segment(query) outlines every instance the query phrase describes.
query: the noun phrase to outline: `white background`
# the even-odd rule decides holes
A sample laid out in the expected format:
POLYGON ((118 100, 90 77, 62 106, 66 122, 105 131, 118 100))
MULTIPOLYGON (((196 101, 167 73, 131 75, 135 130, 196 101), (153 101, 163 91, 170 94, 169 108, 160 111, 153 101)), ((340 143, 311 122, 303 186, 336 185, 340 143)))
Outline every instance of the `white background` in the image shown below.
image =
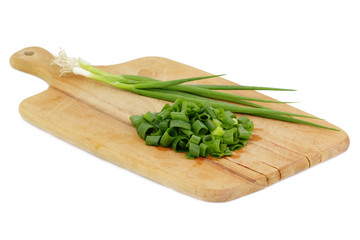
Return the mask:
POLYGON ((1 31, 1 120, 0 129, 1 148, 0 161, 0 239, 197 239, 360 239, 359 226, 360 205, 359 188, 359 124, 360 34, 360 2, 343 0, 261 1, 134 1, 36 1, 22 1, 12 0, 1 6, 1 31), (345 130, 350 136, 351 144, 348 151, 334 158, 258 192, 227 203, 209 203, 183 195, 109 163, 54 137, 23 120, 18 112, 18 105, 24 99, 46 89, 48 84, 37 78, 14 70, 9 66, 9 58, 15 52, 29 46, 40 46, 55 54, 62 48, 71 56, 84 58, 96 65, 114 64, 146 56, 166 57, 201 69, 214 74, 227 73, 226 78, 244 85, 258 85, 293 88, 299 91, 288 93, 270 93, 276 99, 299 102, 296 107, 323 118, 345 130))

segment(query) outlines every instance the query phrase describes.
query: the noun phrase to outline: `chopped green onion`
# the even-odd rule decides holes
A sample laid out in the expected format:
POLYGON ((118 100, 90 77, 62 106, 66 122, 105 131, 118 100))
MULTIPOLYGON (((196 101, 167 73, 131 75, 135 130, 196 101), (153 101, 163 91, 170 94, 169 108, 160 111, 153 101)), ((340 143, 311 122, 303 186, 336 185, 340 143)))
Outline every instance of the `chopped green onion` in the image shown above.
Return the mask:
POLYGON ((246 123, 250 122, 249 118, 245 116, 241 116, 237 118, 238 122, 242 123, 246 123))
POLYGON ((175 129, 173 128, 168 128, 162 136, 160 140, 160 145, 163 147, 167 147, 174 141, 177 136, 177 133, 175 129))
POLYGON ((187 122, 189 122, 189 118, 186 116, 185 112, 171 112, 170 115, 173 120, 181 120, 187 122))
POLYGON ((143 118, 144 116, 145 119, 146 120, 149 122, 152 122, 155 118, 154 114, 149 111, 145 114, 144 114, 143 118))
POLYGON ((194 134, 193 131, 187 129, 181 128, 180 127, 180 132, 185 135, 185 136, 189 138, 194 134))
POLYGON ((207 119, 204 123, 207 128, 210 132, 213 131, 216 127, 216 126, 212 120, 211 119, 207 119))
POLYGON ((212 131, 211 132, 212 135, 217 136, 223 136, 225 133, 222 127, 220 125, 218 126, 212 131))
POLYGON ((212 146, 215 152, 221 152, 220 145, 221 144, 221 140, 218 138, 217 138, 212 142, 212 146))
MULTIPOLYGON (((234 125, 237 122, 235 122, 233 117, 225 112, 221 114, 221 121, 225 124, 229 125, 230 126, 234 125)), ((228 110, 227 112, 229 112, 228 110)))
POLYGON ((177 152, 186 152, 188 151, 187 146, 187 145, 189 141, 190 140, 186 137, 181 135, 179 137, 178 135, 172 143, 172 148, 177 152))
POLYGON ((252 133, 252 130, 248 130, 243 126, 250 126, 251 121, 246 118, 240 118, 241 121, 237 121, 233 113, 220 108, 215 109, 209 106, 201 104, 199 105, 179 99, 172 105, 164 107, 162 111, 158 113, 147 112, 142 115, 135 115, 130 117, 131 121, 136 128, 138 133, 145 141, 145 145, 155 146, 170 147, 177 152, 186 152, 185 158, 207 157, 209 155, 217 158, 225 156, 230 156, 232 151, 238 150, 246 144, 252 133), (200 121, 198 116, 203 116, 207 116, 205 122, 200 121), (158 117, 165 111, 171 111, 162 117, 158 117), (191 109, 187 111, 179 112, 182 109, 191 109), (226 123, 231 119, 231 125, 226 123), (212 114, 216 118, 211 118, 212 114), (211 116, 208 112, 212 112, 211 116))
POLYGON ((133 115, 130 117, 130 121, 131 121, 133 125, 137 125, 137 124, 142 116, 140 115, 133 115))
POLYGON ((170 113, 170 110, 168 109, 163 109, 162 111, 157 114, 156 118, 160 119, 158 120, 163 120, 167 118, 170 113))
POLYGON ((204 136, 202 140, 204 143, 208 143, 208 144, 213 142, 215 140, 215 136, 211 134, 207 134, 209 135, 204 136))
POLYGON ((239 143, 235 143, 237 144, 233 144, 229 146, 229 150, 231 151, 235 151, 238 150, 244 146, 246 144, 239 143))
POLYGON ((150 135, 146 137, 145 141, 146 145, 153 146, 159 146, 159 143, 161 136, 152 136, 150 135))
POLYGON ((140 124, 137 129, 138 135, 144 139, 146 138, 146 136, 152 133, 157 132, 157 129, 152 125, 148 123, 144 122, 140 124))
POLYGON ((195 157, 199 157, 200 155, 200 146, 191 142, 189 142, 189 154, 190 154, 195 157))
POLYGON ((192 135, 189 141, 190 142, 196 144, 200 144, 201 140, 201 137, 196 135, 192 135))
POLYGON ((200 121, 204 122, 210 119, 210 115, 206 113, 201 113, 203 114, 199 114, 198 117, 200 121))
POLYGON ((186 122, 182 120, 171 120, 170 123, 170 128, 181 128, 189 130, 191 130, 191 126, 190 123, 186 122))
POLYGON ((238 129, 238 137, 241 139, 250 139, 251 135, 251 131, 246 130, 243 125, 239 125, 237 131, 238 129))
POLYGON ((196 120, 192 125, 191 127, 193 132, 197 135, 205 135, 208 131, 208 129, 204 123, 199 120, 196 120))
POLYGON ((224 131, 225 133, 223 138, 223 142, 226 144, 236 144, 238 140, 238 135, 237 131, 239 131, 235 128, 232 128, 224 131))
POLYGON ((170 119, 166 119, 162 121, 159 123, 159 129, 164 132, 164 130, 165 132, 167 128, 168 130, 170 119))
POLYGON ((207 157, 209 154, 209 148, 210 150, 209 146, 203 143, 200 143, 200 156, 205 157, 207 157))

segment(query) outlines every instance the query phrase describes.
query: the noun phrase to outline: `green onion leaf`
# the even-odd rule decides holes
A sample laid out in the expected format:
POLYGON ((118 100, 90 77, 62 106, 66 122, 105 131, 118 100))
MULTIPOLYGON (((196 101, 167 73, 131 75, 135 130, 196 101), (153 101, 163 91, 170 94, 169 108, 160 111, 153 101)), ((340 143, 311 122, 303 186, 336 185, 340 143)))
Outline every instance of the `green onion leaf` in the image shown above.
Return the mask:
POLYGON ((263 90, 282 91, 295 91, 297 90, 291 89, 280 88, 264 87, 251 86, 237 85, 189 85, 192 86, 209 89, 214 90, 263 90))
POLYGON ((219 75, 214 75, 210 76, 198 77, 188 78, 175 80, 165 81, 160 81, 144 83, 135 84, 134 87, 138 89, 144 89, 159 88, 163 88, 181 84, 187 82, 198 80, 200 80, 217 77, 225 75, 223 74, 219 75))

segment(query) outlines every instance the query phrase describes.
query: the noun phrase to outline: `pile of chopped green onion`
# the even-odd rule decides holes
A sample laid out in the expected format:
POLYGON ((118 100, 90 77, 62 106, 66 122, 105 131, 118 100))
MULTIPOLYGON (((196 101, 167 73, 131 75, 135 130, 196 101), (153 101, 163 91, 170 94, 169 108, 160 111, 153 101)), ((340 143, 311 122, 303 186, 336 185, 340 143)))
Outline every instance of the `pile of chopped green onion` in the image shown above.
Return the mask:
POLYGON ((64 51, 60 51, 59 55, 57 55, 51 64, 61 66, 60 75, 67 74, 75 74, 108 84, 114 87, 129 91, 139 95, 163 100, 173 102, 180 98, 186 101, 195 103, 200 105, 205 103, 215 109, 220 108, 230 112, 246 114, 288 122, 297 123, 334 130, 336 129, 300 119, 296 117, 311 118, 317 118, 310 116, 271 109, 253 102, 262 102, 283 103, 283 102, 249 97, 217 91, 215 90, 264 90, 293 91, 290 89, 231 85, 218 85, 182 84, 188 82, 212 78, 221 76, 223 75, 215 75, 163 81, 147 77, 133 75, 113 74, 102 70, 93 66, 85 60, 67 57, 64 51))
POLYGON ((155 146, 170 147, 177 152, 186 152, 186 158, 206 157, 209 155, 215 158, 219 158, 225 156, 231 156, 231 152, 239 149, 246 145, 252 134, 254 127, 254 123, 244 116, 238 117, 233 113, 220 108, 214 108, 205 104, 197 104, 183 100, 179 98, 172 105, 166 104, 159 113, 152 113, 149 111, 142 115, 132 115, 130 119, 133 125, 136 127, 138 135, 145 140, 146 145, 155 146))

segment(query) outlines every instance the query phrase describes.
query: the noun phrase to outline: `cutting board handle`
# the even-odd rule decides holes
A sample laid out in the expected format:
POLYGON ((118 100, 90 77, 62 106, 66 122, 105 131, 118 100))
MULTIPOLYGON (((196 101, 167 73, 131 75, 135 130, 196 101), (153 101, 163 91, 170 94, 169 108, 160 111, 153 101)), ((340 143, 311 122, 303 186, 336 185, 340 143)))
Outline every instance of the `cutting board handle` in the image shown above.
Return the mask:
POLYGON ((38 47, 29 47, 21 50, 13 54, 10 59, 10 63, 12 67, 18 70, 31 74, 40 78, 46 81, 50 85, 53 80, 59 78, 59 70, 57 66, 53 66, 50 64, 54 56, 46 50, 42 48, 38 47))

